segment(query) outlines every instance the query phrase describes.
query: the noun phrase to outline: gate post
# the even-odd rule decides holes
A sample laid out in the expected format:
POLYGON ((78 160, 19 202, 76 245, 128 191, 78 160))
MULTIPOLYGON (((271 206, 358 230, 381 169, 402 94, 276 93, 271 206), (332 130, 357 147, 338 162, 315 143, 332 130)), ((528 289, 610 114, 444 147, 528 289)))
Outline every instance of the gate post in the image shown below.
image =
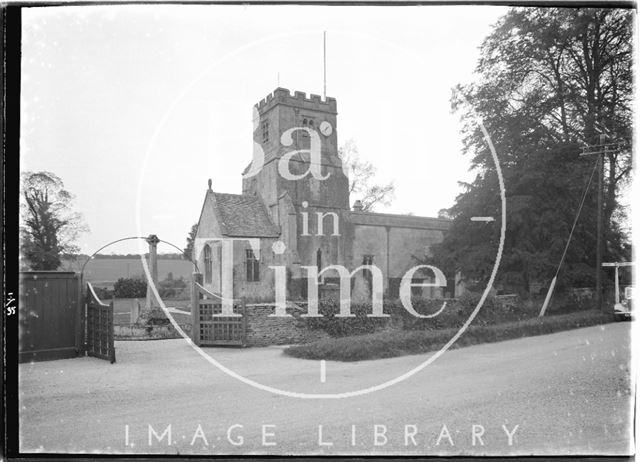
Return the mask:
POLYGON ((157 245, 160 241, 156 235, 152 234, 145 238, 149 246, 149 262, 151 277, 152 280, 147 284, 147 289, 145 305, 145 311, 150 311, 159 307, 159 303, 152 291, 151 287, 151 283, 157 287, 158 279, 157 249, 157 245))
POLYGON ((191 337, 196 346, 200 346, 200 317, 199 308, 200 292, 196 284, 203 284, 203 274, 195 271, 192 275, 191 300, 192 329, 191 337))
POLYGON ((76 347, 78 356, 85 356, 86 349, 85 344, 85 304, 85 300, 83 288, 83 281, 82 274, 77 274, 77 297, 76 320, 75 324, 76 334, 76 347))
POLYGON ((247 315, 246 302, 246 298, 242 296, 242 345, 243 347, 247 346, 247 328, 248 322, 247 315))
POLYGON ((109 360, 111 364, 116 362, 115 348, 114 341, 114 315, 115 299, 115 295, 112 295, 112 300, 109 308, 108 315, 107 328, 108 326, 107 339, 108 344, 107 347, 109 356, 109 360))

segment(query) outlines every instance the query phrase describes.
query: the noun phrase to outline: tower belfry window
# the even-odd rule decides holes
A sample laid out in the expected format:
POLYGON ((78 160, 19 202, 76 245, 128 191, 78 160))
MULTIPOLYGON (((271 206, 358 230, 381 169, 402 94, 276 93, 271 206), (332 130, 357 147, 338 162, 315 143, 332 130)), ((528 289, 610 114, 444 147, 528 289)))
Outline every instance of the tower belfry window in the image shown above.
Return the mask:
MULTIPOLYGON (((313 127, 313 120, 310 118, 306 118, 305 116, 302 121, 302 126, 305 127, 309 127, 309 128, 313 127)), ((309 135, 306 131, 302 131, 302 136, 303 138, 307 138, 310 136, 309 135)))
POLYGON ((263 143, 265 143, 269 142, 269 123, 268 121, 264 121, 262 124, 262 139, 263 143))

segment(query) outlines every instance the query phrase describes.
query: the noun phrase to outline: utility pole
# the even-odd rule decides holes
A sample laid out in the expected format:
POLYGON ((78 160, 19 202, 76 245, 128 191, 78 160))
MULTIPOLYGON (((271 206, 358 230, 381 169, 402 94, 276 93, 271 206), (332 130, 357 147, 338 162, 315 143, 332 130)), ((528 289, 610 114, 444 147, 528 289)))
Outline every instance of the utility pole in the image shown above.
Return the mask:
POLYGON ((597 155, 597 171, 598 179, 597 202, 597 230, 596 237, 597 241, 596 246, 596 307, 601 310, 603 309, 602 300, 603 295, 602 272, 602 263, 604 246, 603 231, 603 181, 604 171, 603 167, 604 155, 617 151, 620 147, 618 143, 606 143, 606 136, 603 132, 599 137, 599 143, 594 145, 589 145, 582 148, 581 156, 597 155))

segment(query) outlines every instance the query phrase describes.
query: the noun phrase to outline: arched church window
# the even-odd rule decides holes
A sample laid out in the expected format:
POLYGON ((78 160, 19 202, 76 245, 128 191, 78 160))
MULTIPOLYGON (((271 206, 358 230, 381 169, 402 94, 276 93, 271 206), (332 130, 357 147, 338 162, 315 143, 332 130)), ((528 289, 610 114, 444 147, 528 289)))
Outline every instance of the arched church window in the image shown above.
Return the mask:
POLYGON ((205 283, 212 283, 212 255, 210 246, 207 244, 204 248, 204 256, 205 278, 205 283))
POLYGON ((265 143, 269 142, 269 123, 268 121, 264 121, 262 125, 262 139, 263 143, 265 143))
POLYGON ((245 249, 246 277, 247 282, 256 282, 260 280, 259 262, 254 253, 252 249, 245 249))

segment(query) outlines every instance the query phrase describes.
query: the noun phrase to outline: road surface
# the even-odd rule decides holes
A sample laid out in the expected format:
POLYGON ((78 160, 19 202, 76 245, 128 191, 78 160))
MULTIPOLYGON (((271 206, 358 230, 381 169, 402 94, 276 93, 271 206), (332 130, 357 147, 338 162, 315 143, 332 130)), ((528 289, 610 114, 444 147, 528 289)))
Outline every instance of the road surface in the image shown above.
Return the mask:
MULTIPOLYGON (((225 374, 200 357, 184 340, 116 342, 117 364, 91 358, 81 358, 20 365, 20 448, 26 452, 213 454, 425 454, 437 455, 628 454, 632 452, 632 384, 630 380, 630 323, 618 323, 449 351, 419 373, 392 387, 358 397, 327 400, 301 400, 258 390, 225 374)), ((280 347, 246 349, 212 348, 205 350, 219 362, 250 379, 269 386, 305 393, 337 393, 370 387, 397 377, 423 362, 429 354, 354 363, 326 362, 326 381, 321 381, 320 362, 285 357, 280 347)))

